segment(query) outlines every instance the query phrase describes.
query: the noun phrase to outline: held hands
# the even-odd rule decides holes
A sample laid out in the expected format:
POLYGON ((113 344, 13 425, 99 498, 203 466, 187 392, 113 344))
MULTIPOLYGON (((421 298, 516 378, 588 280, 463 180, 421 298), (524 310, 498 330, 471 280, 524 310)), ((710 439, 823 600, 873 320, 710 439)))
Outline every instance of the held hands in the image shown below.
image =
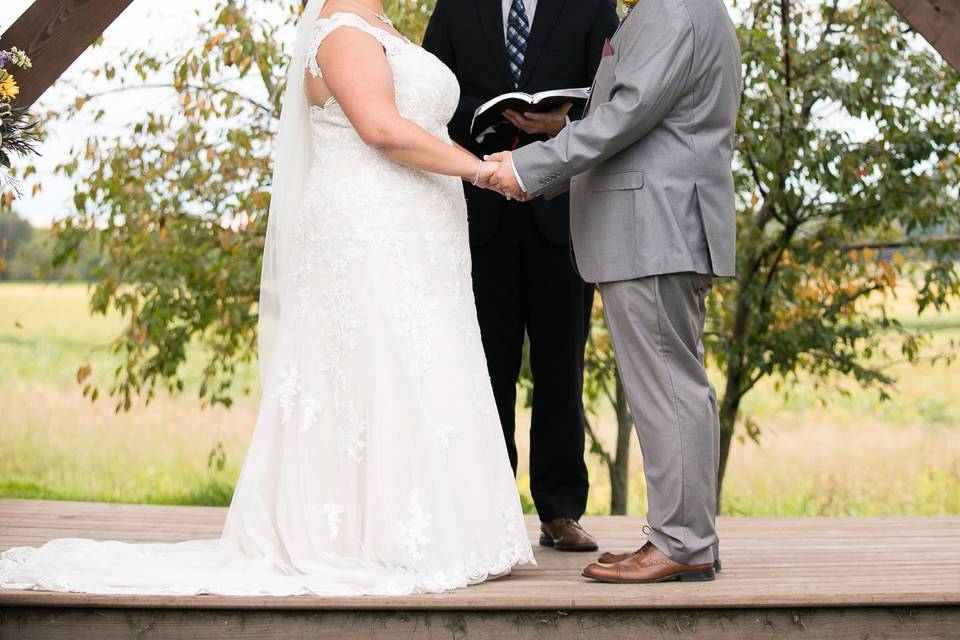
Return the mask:
POLYGON ((490 161, 486 158, 484 158, 479 167, 474 185, 483 188, 490 188, 489 183, 490 179, 500 167, 500 162, 496 161, 490 161))
POLYGON ((475 186, 496 191, 500 193, 509 200, 527 201, 531 199, 529 195, 522 191, 515 175, 511 159, 511 152, 506 151, 486 156, 478 165, 473 178, 463 178, 475 186))
POLYGON ((480 183, 480 185, 497 191, 509 200, 528 201, 531 197, 523 191, 518 183, 511 158, 512 154, 508 151, 504 151, 495 154, 484 156, 484 161, 496 163, 496 169, 488 178, 485 183, 480 183))
POLYGON ((556 109, 550 111, 519 113, 509 109, 504 111, 503 115, 509 122, 527 134, 555 136, 567 125, 567 115, 574 103, 566 102, 556 109))
MULTIPOLYGON (((511 159, 512 154, 508 151, 484 156, 484 161, 481 165, 475 185, 498 191, 509 200, 528 201, 532 198, 520 187, 511 159), (486 164, 496 164, 495 169, 488 174, 486 168, 486 164)), ((507 109, 503 115, 508 121, 519 129, 529 134, 555 136, 566 126, 568 113, 573 106, 573 102, 565 102, 559 108, 549 111, 520 113, 507 109)))

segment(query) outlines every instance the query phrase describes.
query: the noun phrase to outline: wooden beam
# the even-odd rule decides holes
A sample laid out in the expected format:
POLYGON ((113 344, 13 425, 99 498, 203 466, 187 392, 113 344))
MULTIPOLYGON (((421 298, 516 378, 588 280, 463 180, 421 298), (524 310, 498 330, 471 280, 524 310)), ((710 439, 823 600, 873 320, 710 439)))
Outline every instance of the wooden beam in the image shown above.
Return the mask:
POLYGON ((956 69, 960 69, 960 0, 888 0, 898 13, 920 34, 956 69))
POLYGON ((8 49, 15 46, 23 50, 32 58, 33 68, 26 70, 18 70, 15 74, 21 89, 16 105, 28 107, 33 104, 102 33, 130 4, 133 0, 35 0, 23 15, 0 36, 0 49, 8 49))
MULTIPOLYGON (((0 637, 40 640, 114 640, 145 637, 155 640, 178 640, 187 637, 197 640, 264 640, 302 638, 317 640, 342 640, 349 637, 370 640, 449 640, 453 638, 531 640, 581 640, 585 638, 616 640, 854 640, 866 638, 957 638, 960 633, 960 607, 754 608, 708 609, 475 611, 471 610, 358 611, 276 610, 267 604, 257 609, 143 608, 139 609, 36 607, 11 607, 0 609, 0 637)), ((658 587, 634 588, 636 592, 649 593, 658 587)))

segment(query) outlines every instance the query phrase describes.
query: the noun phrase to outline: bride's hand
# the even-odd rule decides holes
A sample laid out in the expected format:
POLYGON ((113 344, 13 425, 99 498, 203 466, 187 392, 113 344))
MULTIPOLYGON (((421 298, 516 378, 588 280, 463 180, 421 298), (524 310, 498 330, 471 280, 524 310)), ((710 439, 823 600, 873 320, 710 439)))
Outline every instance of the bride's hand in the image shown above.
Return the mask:
POLYGON ((499 162, 491 161, 483 161, 480 166, 479 174, 476 186, 484 188, 491 188, 489 181, 499 168, 500 164, 499 162))

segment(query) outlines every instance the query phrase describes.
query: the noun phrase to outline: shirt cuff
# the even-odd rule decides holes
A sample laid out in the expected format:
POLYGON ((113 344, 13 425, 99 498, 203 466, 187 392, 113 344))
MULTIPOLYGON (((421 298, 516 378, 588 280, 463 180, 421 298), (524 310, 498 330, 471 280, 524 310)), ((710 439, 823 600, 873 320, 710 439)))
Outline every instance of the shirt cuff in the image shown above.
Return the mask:
POLYGON ((512 155, 511 154, 510 163, 511 167, 513 171, 515 178, 522 192, 527 193, 527 189, 526 189, 514 164, 512 155))
POLYGON ((486 135, 490 134, 495 132, 495 126, 490 126, 479 134, 477 135, 475 139, 478 143, 482 143, 486 135))

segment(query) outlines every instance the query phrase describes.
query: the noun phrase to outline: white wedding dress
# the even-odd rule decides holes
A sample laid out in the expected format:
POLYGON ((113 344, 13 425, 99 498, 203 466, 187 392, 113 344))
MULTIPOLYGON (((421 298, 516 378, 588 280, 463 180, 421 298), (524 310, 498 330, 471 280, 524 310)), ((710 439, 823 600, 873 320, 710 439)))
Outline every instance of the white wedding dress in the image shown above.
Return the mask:
MULTIPOLYGON (((269 595, 315 594, 319 595, 406 594, 449 590, 508 573, 515 564, 534 563, 485 365, 472 293, 465 202, 460 179, 405 169, 363 143, 334 99, 322 107, 308 107, 313 159, 297 213, 283 220, 289 240, 281 244, 283 264, 288 265, 257 424, 221 539, 168 544, 133 544, 74 539, 53 540, 40 548, 17 547, 1 554, 0 583, 3 587, 101 593, 269 595)), ((447 141, 446 125, 458 103, 459 87, 452 73, 430 53, 348 12, 315 21, 306 49, 306 68, 318 76, 315 54, 322 39, 337 28, 360 29, 382 43, 394 75, 399 113, 447 141)))

